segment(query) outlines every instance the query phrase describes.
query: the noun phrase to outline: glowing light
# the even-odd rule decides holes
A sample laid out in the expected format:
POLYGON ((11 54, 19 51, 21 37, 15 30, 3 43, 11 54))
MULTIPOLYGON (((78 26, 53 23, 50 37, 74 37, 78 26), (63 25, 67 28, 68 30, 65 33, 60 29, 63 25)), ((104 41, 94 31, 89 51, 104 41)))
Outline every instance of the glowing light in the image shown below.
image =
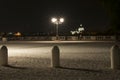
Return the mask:
POLYGON ((80 24, 80 27, 82 27, 82 24, 80 24))
POLYGON ((85 30, 83 29, 85 28, 82 27, 78 28, 79 33, 80 32, 85 30))
POLYGON ((75 31, 71 31, 71 33, 73 36, 76 32, 75 31))
POLYGON ((60 18, 60 22, 64 22, 64 18, 60 18))
POLYGON ((19 32, 15 33, 15 36, 21 36, 21 34, 22 33, 19 32))
POLYGON ((52 18, 51 20, 53 23, 57 21, 57 19, 56 18, 52 18))
POLYGON ((83 34, 81 33, 85 30, 84 27, 83 28, 81 23, 80 26, 77 30, 73 31, 71 31, 71 33, 72 35, 77 34, 83 34))
POLYGON ((64 22, 64 18, 58 18, 60 19, 54 18, 52 18, 51 21, 55 24, 62 24, 64 22))

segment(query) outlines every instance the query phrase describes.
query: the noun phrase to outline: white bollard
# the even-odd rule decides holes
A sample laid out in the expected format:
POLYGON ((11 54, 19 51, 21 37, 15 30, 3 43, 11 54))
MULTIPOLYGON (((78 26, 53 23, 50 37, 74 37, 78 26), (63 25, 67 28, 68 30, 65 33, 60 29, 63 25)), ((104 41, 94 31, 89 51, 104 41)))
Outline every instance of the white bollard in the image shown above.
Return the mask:
POLYGON ((4 66, 8 65, 8 50, 6 46, 2 46, 0 50, 0 66, 4 66))
POLYGON ((115 45, 113 47, 112 45, 111 52, 111 69, 120 69, 120 50, 119 46, 115 45))
POLYGON ((54 46, 52 50, 52 54, 51 65, 52 67, 56 68, 60 67, 60 51, 58 46, 54 46))

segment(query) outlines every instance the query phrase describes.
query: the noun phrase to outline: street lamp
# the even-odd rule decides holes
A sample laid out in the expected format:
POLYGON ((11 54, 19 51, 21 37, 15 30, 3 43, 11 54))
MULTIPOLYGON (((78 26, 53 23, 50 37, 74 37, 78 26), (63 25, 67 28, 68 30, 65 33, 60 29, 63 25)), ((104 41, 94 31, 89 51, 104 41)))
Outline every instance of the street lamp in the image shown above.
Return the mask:
POLYGON ((51 19, 52 23, 56 24, 56 39, 58 39, 58 25, 63 23, 64 22, 64 18, 53 18, 51 19))

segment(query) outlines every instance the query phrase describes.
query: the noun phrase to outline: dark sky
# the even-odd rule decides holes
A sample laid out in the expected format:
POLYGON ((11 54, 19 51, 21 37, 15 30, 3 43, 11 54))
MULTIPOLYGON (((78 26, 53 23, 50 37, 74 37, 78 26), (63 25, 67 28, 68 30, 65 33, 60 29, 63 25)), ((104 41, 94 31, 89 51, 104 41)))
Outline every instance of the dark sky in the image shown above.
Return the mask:
POLYGON ((63 17, 65 18, 65 22, 63 24, 59 25, 59 31, 65 33, 63 32, 68 32, 72 30, 74 30, 78 28, 80 24, 84 24, 83 25, 87 31, 101 31, 105 29, 108 24, 108 17, 106 12, 99 1, 97 0, 0 0, 0 31, 4 32, 9 31, 13 31, 32 32, 50 32, 54 31, 55 26, 52 22, 51 24, 51 18, 54 17, 63 17))

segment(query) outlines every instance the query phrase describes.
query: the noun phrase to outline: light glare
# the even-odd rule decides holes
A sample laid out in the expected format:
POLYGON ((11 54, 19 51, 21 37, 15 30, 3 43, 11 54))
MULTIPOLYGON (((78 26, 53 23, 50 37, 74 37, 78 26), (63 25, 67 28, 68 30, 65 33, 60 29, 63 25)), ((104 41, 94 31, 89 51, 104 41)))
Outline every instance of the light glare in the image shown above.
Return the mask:
POLYGON ((64 18, 60 18, 60 22, 64 22, 64 18))
POLYGON ((58 20, 56 18, 51 18, 53 19, 50 21, 55 22, 58 20))

